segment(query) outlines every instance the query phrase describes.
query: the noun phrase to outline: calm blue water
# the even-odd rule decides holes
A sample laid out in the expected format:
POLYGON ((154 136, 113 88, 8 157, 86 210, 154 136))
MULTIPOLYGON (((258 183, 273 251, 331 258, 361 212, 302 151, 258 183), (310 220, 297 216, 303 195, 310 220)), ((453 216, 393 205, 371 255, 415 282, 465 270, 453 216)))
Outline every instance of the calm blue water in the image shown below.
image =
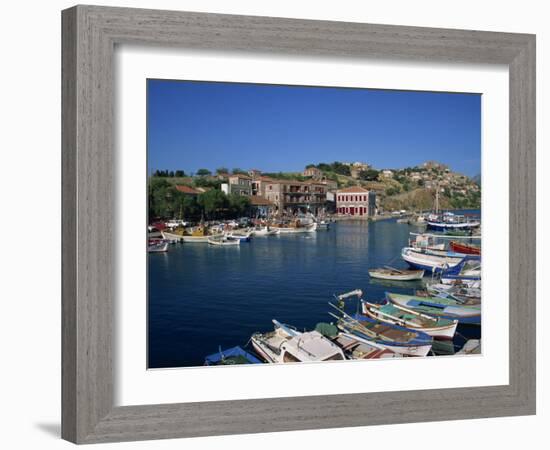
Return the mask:
MULTIPOLYGON (((149 368, 194 366, 203 365, 205 355, 217 352, 219 347, 226 348, 238 345, 244 346, 254 332, 272 330, 272 318, 293 325, 300 329, 313 329, 318 322, 330 322, 328 302, 334 300, 333 295, 359 288, 363 290, 365 299, 374 300, 382 299, 385 291, 412 293, 423 284, 369 282, 368 268, 386 265, 404 268, 408 267, 399 257, 402 247, 407 244, 410 231, 416 231, 413 227, 390 220, 377 222, 342 221, 332 225, 330 230, 300 235, 260 237, 236 247, 218 247, 202 244, 179 244, 171 246, 167 254, 149 254, 149 368)), ((350 299, 347 309, 354 313, 357 301, 350 299)), ((479 337, 479 331, 461 331, 471 337, 479 337)))

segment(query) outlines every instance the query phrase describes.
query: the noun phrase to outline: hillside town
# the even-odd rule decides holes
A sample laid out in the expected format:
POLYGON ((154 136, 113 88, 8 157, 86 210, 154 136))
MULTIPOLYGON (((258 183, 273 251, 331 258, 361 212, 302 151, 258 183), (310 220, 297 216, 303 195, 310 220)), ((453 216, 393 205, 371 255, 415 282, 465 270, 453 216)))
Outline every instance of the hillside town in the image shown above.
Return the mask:
POLYGON ((232 218, 246 215, 250 217, 288 217, 299 214, 310 213, 316 216, 334 215, 367 218, 395 211, 413 212, 430 209, 437 193, 441 207, 445 209, 480 208, 481 192, 479 182, 464 175, 453 172, 447 165, 432 160, 421 165, 399 169, 384 169, 378 170, 364 162, 342 162, 310 164, 301 172, 289 172, 267 173, 257 169, 248 170, 219 168, 213 172, 207 169, 200 169, 195 173, 187 175, 183 170, 171 171, 155 171, 150 178, 149 189, 149 217, 184 218, 192 219, 205 214, 213 218, 232 218))

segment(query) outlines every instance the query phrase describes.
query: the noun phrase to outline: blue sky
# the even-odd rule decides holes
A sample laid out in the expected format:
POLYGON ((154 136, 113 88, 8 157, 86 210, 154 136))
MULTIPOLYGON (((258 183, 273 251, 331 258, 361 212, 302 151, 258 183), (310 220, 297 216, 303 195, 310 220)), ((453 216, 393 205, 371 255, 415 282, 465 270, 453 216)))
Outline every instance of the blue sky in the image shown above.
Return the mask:
POLYGON ((286 171, 301 171, 306 164, 337 161, 350 162, 360 161, 368 163, 379 169, 413 166, 431 159, 448 164, 455 171, 472 176, 481 173, 481 95, 357 89, 281 86, 251 84, 148 80, 148 163, 150 171, 183 169, 187 173, 203 168, 214 170, 219 167, 250 169, 255 168, 265 172, 286 171))

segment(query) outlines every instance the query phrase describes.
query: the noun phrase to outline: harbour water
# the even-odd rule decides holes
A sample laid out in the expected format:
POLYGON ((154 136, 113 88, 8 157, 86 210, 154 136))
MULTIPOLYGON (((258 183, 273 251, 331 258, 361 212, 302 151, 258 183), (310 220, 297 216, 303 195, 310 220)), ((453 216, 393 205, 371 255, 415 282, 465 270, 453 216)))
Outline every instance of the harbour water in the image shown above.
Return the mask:
MULTIPOLYGON (((363 290, 363 298, 374 301, 383 299, 386 291, 411 294, 422 287, 422 282, 386 283, 369 279, 368 269, 388 265, 399 268, 408 267, 400 258, 401 249, 407 245, 410 231, 419 230, 391 219, 377 222, 355 221, 341 221, 331 225, 330 230, 301 234, 254 238, 251 242, 232 247, 221 247, 204 244, 176 244, 166 253, 149 253, 148 368, 202 366, 206 355, 237 345, 245 346, 253 332, 273 330, 272 318, 301 329, 313 329, 317 323, 335 321, 329 315, 328 301, 335 303, 333 295, 359 288, 363 290)), ((480 327, 459 326, 455 344, 459 346, 464 343, 464 338, 480 338, 480 327)), ((347 305, 348 312, 355 312, 356 300, 347 305)))

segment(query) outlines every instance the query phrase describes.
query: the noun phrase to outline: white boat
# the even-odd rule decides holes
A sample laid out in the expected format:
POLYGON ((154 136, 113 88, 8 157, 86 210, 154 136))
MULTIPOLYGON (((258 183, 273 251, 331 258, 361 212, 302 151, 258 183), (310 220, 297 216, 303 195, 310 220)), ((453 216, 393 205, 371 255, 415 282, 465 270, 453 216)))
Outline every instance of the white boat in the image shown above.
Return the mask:
POLYGON ((346 333, 340 333, 335 337, 331 339, 341 348, 348 359, 355 360, 376 359, 399 358, 403 356, 374 342, 362 342, 357 340, 353 335, 346 333))
POLYGON ((361 301, 363 313, 374 319, 384 322, 401 326, 407 328, 421 331, 435 338, 447 340, 453 339, 459 321, 435 317, 412 310, 396 304, 388 303, 381 305, 361 301))
POLYGON ((237 239, 241 241, 250 241, 251 237, 253 234, 253 232, 249 230, 235 230, 228 232, 224 233, 225 236, 231 239, 237 239))
POLYGON ((481 354, 481 340, 477 339, 469 339, 465 344, 462 349, 455 353, 457 355, 481 354))
POLYGON ((438 236, 432 234, 422 233, 411 233, 411 236, 415 236, 415 239, 409 238, 409 247, 420 249, 443 250, 445 249, 445 243, 438 242, 438 236))
POLYGON ((464 279, 450 278, 442 277, 440 280, 442 284, 452 286, 456 285, 474 289, 481 289, 481 279, 464 279))
POLYGON ((308 233, 315 232, 317 229, 317 223, 312 223, 312 224, 304 226, 294 227, 278 227, 277 230, 278 230, 280 234, 289 234, 308 233))
POLYGON ((426 286, 427 291, 432 295, 435 296, 445 297, 449 296, 456 297, 457 296, 461 298, 465 297, 474 298, 481 298, 481 288, 471 287, 465 285, 457 284, 431 283, 426 286))
POLYGON ((387 280, 400 281, 406 281, 419 280, 423 278, 424 274, 424 270, 405 270, 397 269, 389 267, 384 267, 386 268, 369 269, 368 273, 371 278, 387 280))
POLYGON ((281 324, 277 320, 273 320, 274 327, 274 331, 265 333, 256 333, 252 335, 251 340, 252 346, 261 358, 270 363, 310 362, 319 361, 346 360, 342 349, 317 331, 304 332, 300 332, 286 325, 281 324))
POLYGON ((267 227, 263 227, 255 228, 252 232, 254 237, 273 236, 279 234, 279 230, 275 228, 271 228, 266 226, 267 227))
POLYGON ((218 246, 236 246, 240 245, 241 241, 240 239, 236 239, 224 236, 209 236, 211 237, 207 237, 207 240, 208 244, 218 246))
POLYGON ((463 261, 464 257, 446 256, 441 256, 419 252, 418 250, 410 247, 403 248, 401 253, 402 259, 408 263, 411 266, 418 269, 426 270, 430 272, 442 271, 442 270, 454 267, 463 261))
POLYGON ((320 220, 322 221, 317 222, 317 230, 322 230, 324 231, 329 229, 329 222, 325 220, 320 220))
POLYGON ((148 252, 151 253, 160 253, 167 252, 168 250, 168 242, 164 242, 160 241, 162 242, 158 242, 150 243, 148 246, 148 252))

